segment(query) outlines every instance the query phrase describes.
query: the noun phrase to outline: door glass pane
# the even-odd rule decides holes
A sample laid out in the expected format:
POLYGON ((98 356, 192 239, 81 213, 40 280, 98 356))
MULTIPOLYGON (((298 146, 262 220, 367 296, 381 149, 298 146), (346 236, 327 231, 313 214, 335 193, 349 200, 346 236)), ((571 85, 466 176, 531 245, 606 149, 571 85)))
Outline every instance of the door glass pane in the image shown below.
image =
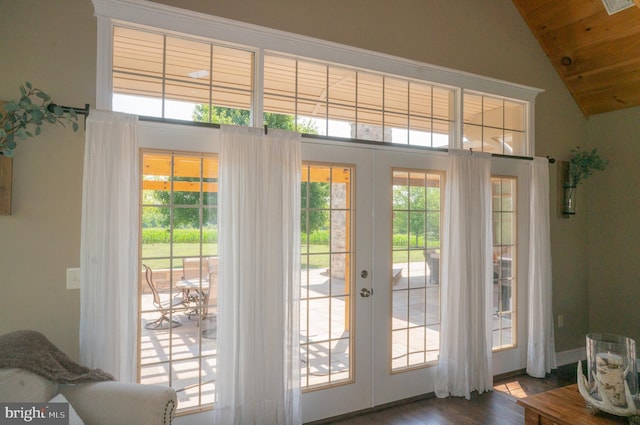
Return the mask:
POLYGON ((393 199, 392 203, 393 221, 393 263, 390 283, 392 290, 392 351, 390 360, 392 371, 400 371, 428 365, 436 361, 439 349, 440 303, 440 224, 443 190, 443 175, 440 173, 416 170, 394 169, 392 183, 393 199))
POLYGON ((352 167, 304 163, 302 173, 301 196, 302 200, 301 211, 302 274, 301 279, 301 376, 302 388, 307 390, 323 388, 335 384, 349 382, 353 379, 352 338, 352 289, 351 285, 352 233, 352 167))
POLYGON ((514 347, 516 340, 515 312, 516 278, 515 263, 516 235, 516 179, 509 177, 494 177, 491 179, 492 185, 493 232, 493 349, 500 349, 514 347))
POLYGON ((144 384, 158 384, 174 387, 178 395, 178 411, 184 411, 213 405, 215 386, 214 376, 216 359, 217 264, 217 158, 212 156, 177 154, 161 151, 143 151, 142 192, 140 303, 140 382, 144 384))

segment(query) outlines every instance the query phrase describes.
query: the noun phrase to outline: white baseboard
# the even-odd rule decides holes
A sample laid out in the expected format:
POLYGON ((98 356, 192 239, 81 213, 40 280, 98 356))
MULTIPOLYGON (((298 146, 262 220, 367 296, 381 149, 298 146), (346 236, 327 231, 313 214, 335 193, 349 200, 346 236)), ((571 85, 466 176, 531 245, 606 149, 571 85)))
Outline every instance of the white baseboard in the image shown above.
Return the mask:
MULTIPOLYGON (((586 348, 577 348, 557 353, 556 354, 556 362, 558 367, 569 364, 575 363, 580 360, 587 362, 586 361, 586 348)), ((640 358, 636 359, 636 364, 638 372, 640 373, 640 358)))
POLYGON ((578 348, 556 353, 556 360, 557 366, 561 366, 573 363, 575 363, 580 360, 586 360, 586 350, 583 346, 582 348, 578 348))

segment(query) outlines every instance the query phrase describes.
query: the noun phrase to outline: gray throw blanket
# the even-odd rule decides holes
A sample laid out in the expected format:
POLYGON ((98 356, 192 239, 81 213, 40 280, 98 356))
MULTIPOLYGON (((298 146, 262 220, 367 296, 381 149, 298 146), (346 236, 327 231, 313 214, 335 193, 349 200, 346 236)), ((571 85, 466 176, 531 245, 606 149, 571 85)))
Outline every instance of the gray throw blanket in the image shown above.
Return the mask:
POLYGON ((91 369, 78 364, 61 351, 42 334, 36 331, 24 330, 13 332, 0 336, 0 368, 20 368, 30 371, 46 378, 56 383, 65 384, 75 384, 100 381, 114 381, 113 376, 99 369, 91 369))

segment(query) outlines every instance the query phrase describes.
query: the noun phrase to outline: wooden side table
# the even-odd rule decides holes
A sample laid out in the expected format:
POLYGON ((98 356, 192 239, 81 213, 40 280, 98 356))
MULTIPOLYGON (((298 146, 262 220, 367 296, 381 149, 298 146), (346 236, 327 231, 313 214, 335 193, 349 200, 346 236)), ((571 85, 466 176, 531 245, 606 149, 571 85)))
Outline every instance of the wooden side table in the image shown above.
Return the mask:
POLYGON ((594 415, 586 406, 586 402, 579 392, 577 384, 567 386, 563 387, 527 397, 517 401, 518 404, 524 407, 525 413, 525 425, 583 425, 628 424, 627 419, 602 412, 594 415))

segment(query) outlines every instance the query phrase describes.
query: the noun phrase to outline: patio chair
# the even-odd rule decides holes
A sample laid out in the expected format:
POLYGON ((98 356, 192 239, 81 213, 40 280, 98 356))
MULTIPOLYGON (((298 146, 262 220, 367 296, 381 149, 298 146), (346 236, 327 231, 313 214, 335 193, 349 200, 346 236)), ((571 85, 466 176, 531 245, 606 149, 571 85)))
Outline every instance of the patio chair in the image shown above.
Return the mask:
POLYGON ((209 282, 209 288, 206 295, 205 300, 206 305, 212 304, 217 305, 217 294, 218 272, 218 256, 214 257, 208 257, 207 259, 209 282))
POLYGON ((210 258, 204 257, 197 257, 193 258, 183 258, 183 274, 181 280, 175 285, 183 291, 183 299, 191 308, 187 313, 190 320, 192 315, 205 317, 207 313, 206 307, 208 300, 210 289, 211 269, 210 258))
POLYGON ((160 317, 154 321, 146 324, 144 328, 153 330, 170 328, 181 326, 181 323, 171 317, 171 309, 175 306, 183 305, 186 303, 181 295, 170 297, 166 300, 162 300, 153 280, 153 272, 151 268, 144 263, 145 275, 146 281, 153 294, 153 305, 160 310, 160 317))
POLYGON ((207 258, 195 257, 193 258, 183 258, 183 273, 182 280, 199 280, 202 278, 204 282, 208 279, 207 258))
POLYGON ((437 249, 424 249, 423 253, 426 259, 429 270, 429 284, 438 285, 439 283, 439 253, 437 249))
POLYGON ((208 288, 203 299, 202 330, 201 334, 205 338, 216 338, 217 326, 217 314, 215 310, 217 310, 217 294, 218 272, 218 256, 214 257, 208 257, 207 260, 209 284, 208 288), (212 308, 213 312, 209 311, 210 306, 212 308))

